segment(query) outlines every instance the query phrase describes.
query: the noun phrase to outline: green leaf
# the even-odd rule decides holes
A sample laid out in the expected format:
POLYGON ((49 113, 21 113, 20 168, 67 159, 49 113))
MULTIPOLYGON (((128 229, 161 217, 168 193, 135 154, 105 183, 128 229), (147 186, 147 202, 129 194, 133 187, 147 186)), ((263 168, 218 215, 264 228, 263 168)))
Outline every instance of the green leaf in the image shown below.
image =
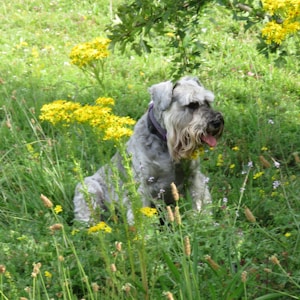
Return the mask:
POLYGON ((181 275, 179 271, 173 262, 168 254, 164 252, 162 252, 162 255, 173 276, 175 277, 176 282, 179 282, 181 277, 181 275))

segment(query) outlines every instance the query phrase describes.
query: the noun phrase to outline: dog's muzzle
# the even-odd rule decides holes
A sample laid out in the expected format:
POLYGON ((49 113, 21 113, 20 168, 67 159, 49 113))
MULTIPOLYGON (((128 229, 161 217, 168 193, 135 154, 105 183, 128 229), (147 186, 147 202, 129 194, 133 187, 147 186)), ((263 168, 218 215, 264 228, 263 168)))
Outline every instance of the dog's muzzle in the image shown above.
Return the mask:
POLYGON ((216 113, 213 118, 209 121, 207 126, 206 133, 201 136, 201 141, 205 143, 209 146, 211 147, 215 147, 217 144, 217 140, 222 134, 224 126, 224 119, 221 113, 216 113))

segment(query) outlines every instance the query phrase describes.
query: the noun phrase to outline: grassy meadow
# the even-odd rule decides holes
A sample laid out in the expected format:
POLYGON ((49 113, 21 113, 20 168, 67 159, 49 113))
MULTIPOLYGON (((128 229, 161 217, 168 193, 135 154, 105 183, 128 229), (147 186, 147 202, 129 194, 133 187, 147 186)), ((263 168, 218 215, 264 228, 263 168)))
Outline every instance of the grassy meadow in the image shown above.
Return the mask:
MULTIPOLYGON (((125 222, 122 212, 118 217, 112 212, 105 221, 106 227, 96 225, 89 228, 73 221, 73 197, 76 184, 85 176, 91 175, 113 155, 117 148, 112 141, 105 141, 87 125, 54 126, 39 119, 42 106, 59 99, 90 105, 99 97, 111 97, 116 101, 112 112, 119 116, 129 116, 136 120, 146 111, 149 101, 148 86, 171 78, 172 48, 169 56, 163 55, 166 37, 157 37, 157 46, 152 53, 139 56, 128 50, 123 55, 117 49, 106 58, 102 85, 70 63, 69 53, 75 45, 100 37, 106 37, 105 27, 115 19, 114 13, 120 1, 28 0, 13 0, 0 3, 0 165, 0 300, 31 299, 171 299, 193 300, 300 299, 300 61, 292 39, 285 44, 286 56, 280 57, 274 53, 267 57, 257 51, 259 30, 257 26, 245 32, 241 24, 233 20, 231 12, 215 4, 208 6, 199 21, 199 37, 204 45, 201 51, 201 67, 193 72, 216 97, 214 106, 225 115, 225 131, 216 148, 201 152, 202 171, 209 179, 209 186, 213 197, 212 214, 195 214, 191 209, 188 196, 182 194, 177 204, 177 213, 173 222, 166 207, 162 206, 158 215, 142 214, 133 228, 125 222), (42 201, 41 193, 51 200, 52 205, 42 201), (165 220, 166 225, 159 225, 159 219, 165 220)), ((132 181, 127 184, 135 191, 135 185, 132 181)), ((117 183, 117 178, 112 178, 111 184, 117 183)))

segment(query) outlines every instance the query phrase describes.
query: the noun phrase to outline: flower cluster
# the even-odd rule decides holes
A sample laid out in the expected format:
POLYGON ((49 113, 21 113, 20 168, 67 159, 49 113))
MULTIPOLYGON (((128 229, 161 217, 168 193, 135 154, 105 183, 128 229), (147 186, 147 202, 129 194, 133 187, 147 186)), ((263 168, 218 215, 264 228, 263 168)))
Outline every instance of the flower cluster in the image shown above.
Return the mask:
POLYGON ((224 162, 223 155, 221 154, 219 154, 217 158, 217 163, 215 164, 219 167, 223 166, 224 162))
POLYGON ((109 47, 110 41, 110 40, 106 38, 102 38, 98 37, 91 41, 79 44, 73 47, 70 54, 71 63, 81 68, 87 67, 87 66, 91 65, 97 61, 102 60, 107 57, 109 56, 108 45, 109 47))
POLYGON ((140 212, 144 215, 148 217, 152 217, 157 215, 157 209, 149 207, 144 207, 140 209, 140 212))
POLYGON ((191 154, 190 159, 195 160, 196 158, 197 160, 199 156, 203 156, 204 152, 204 147, 202 146, 198 147, 200 148, 195 149, 195 151, 191 154))
POLYGON ((100 222, 94 226, 90 227, 88 230, 88 234, 89 234, 101 231, 106 233, 110 233, 112 232, 112 228, 108 226, 105 222, 102 221, 100 222))
POLYGON ((61 100, 57 100, 51 103, 43 105, 41 109, 41 115, 39 116, 40 120, 49 122, 53 125, 56 125, 60 123, 65 126, 76 123, 83 124, 87 124, 93 128, 98 132, 104 133, 103 140, 119 140, 123 137, 127 137, 131 135, 132 131, 128 126, 134 125, 135 121, 128 117, 122 117, 114 115, 111 108, 114 104, 114 100, 111 98, 99 98, 95 101, 95 105, 83 105, 71 101, 61 100))
POLYGON ((262 35, 266 38, 266 42, 269 44, 272 42, 279 44, 290 34, 294 34, 298 31, 300 31, 300 24, 299 20, 300 12, 300 4, 299 0, 263 0, 262 2, 264 10, 271 16, 275 16, 275 18, 268 22, 262 30, 262 35))

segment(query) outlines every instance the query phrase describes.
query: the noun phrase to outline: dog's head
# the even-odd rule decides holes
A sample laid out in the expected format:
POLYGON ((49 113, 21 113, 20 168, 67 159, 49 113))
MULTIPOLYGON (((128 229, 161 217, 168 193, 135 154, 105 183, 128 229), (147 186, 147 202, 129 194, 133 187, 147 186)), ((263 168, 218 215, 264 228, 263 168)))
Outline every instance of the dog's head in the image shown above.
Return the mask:
POLYGON ((214 94, 204 88, 197 78, 193 77, 184 77, 174 85, 171 81, 164 82, 154 85, 150 89, 151 97, 153 104, 153 114, 160 126, 166 130, 166 134, 169 152, 172 158, 176 161, 181 159, 190 158, 195 151, 203 144, 207 144, 212 147, 216 146, 218 138, 222 135, 224 124, 224 120, 222 114, 212 109, 211 105, 214 99, 214 94))

